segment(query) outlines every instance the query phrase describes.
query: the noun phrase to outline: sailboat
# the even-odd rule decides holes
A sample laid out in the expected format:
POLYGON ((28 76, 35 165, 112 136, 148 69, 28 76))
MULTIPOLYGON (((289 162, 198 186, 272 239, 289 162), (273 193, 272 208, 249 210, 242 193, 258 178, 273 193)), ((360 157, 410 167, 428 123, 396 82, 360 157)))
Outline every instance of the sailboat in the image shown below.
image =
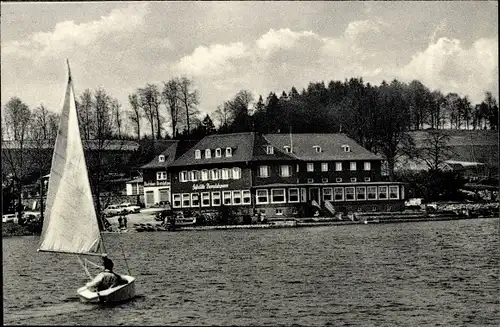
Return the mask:
MULTIPOLYGON (((45 252, 75 255, 89 278, 93 279, 86 264, 100 266, 87 259, 91 257, 107 256, 103 238, 100 232, 92 196, 79 128, 73 85, 68 61, 68 81, 57 135, 52 160, 44 220, 38 251, 45 252)), ((127 300, 135 296, 135 278, 131 276, 129 271, 129 275, 120 275, 128 283, 98 292, 82 287, 77 290, 77 294, 82 302, 115 302, 127 300)))

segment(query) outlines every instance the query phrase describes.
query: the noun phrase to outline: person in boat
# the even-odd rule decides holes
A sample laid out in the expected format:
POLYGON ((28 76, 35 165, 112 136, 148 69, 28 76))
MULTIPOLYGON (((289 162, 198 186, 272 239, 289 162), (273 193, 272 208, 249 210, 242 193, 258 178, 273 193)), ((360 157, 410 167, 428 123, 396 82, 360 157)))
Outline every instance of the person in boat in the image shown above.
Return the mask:
POLYGON ((101 259, 103 260, 104 271, 100 273, 91 281, 85 285, 89 289, 97 292, 101 291, 127 283, 127 281, 119 275, 113 271, 114 264, 112 260, 105 256, 101 259))

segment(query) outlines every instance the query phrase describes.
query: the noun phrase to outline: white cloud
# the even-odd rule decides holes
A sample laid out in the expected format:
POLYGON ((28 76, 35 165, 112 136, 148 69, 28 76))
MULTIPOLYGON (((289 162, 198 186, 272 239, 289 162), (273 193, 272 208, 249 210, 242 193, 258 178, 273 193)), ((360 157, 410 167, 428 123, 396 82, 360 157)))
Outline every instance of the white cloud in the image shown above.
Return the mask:
POLYGON ((454 39, 443 38, 438 39, 435 43, 430 44, 425 50, 414 55, 409 63, 401 69, 401 75, 405 80, 417 79, 432 89, 440 89, 443 93, 454 92, 464 95, 468 95, 473 102, 483 101, 484 97, 484 92, 488 90, 495 91, 498 87, 498 41, 494 39, 480 39, 474 42, 470 48, 466 48, 460 40, 454 39))
POLYGON ((298 42, 300 38, 317 37, 317 35, 311 31, 295 32, 292 31, 288 28, 284 29, 280 29, 276 31, 274 29, 270 29, 267 33, 261 36, 256 42, 257 47, 262 50, 267 55, 273 51, 279 49, 290 49, 298 42))
POLYGON ((2 45, 2 54, 30 58, 37 60, 55 56, 59 57, 77 50, 83 47, 88 47, 107 36, 124 33, 132 32, 144 22, 144 18, 148 12, 148 4, 144 3, 132 4, 125 8, 112 10, 108 16, 103 16, 100 20, 77 24, 72 21, 64 21, 56 24, 53 31, 49 32, 40 32, 32 34, 27 40, 8 42, 2 45))
POLYGON ((184 56, 174 66, 174 71, 181 73, 186 73, 194 76, 205 75, 221 74, 228 71, 233 67, 231 63, 233 61, 244 57, 248 55, 246 46, 241 42, 237 42, 226 45, 215 44, 208 47, 202 46, 197 47, 191 55, 184 56))

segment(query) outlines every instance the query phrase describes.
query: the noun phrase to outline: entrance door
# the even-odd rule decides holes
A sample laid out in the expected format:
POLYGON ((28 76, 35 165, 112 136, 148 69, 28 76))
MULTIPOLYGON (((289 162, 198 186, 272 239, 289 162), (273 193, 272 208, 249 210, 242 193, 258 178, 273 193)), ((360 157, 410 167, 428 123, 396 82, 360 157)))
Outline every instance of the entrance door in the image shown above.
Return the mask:
POLYGON ((153 205, 154 203, 154 191, 146 191, 146 198, 145 205, 148 206, 153 205))
POLYGON ((309 200, 311 203, 314 199, 318 204, 319 205, 321 205, 320 195, 320 191, 319 188, 310 188, 309 191, 309 200))
POLYGON ((169 202, 170 200, 170 195, 169 190, 168 188, 164 188, 159 190, 160 194, 160 202, 169 202))

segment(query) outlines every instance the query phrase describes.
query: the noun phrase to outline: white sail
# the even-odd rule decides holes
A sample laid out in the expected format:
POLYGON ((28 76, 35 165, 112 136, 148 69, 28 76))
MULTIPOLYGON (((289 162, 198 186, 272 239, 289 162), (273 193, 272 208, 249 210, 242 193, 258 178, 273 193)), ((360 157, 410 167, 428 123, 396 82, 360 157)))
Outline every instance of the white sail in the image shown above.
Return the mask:
POLYGON ((101 252, 101 238, 91 192, 79 128, 72 82, 70 71, 69 77, 52 160, 45 215, 39 249, 43 251, 88 254, 101 252))

